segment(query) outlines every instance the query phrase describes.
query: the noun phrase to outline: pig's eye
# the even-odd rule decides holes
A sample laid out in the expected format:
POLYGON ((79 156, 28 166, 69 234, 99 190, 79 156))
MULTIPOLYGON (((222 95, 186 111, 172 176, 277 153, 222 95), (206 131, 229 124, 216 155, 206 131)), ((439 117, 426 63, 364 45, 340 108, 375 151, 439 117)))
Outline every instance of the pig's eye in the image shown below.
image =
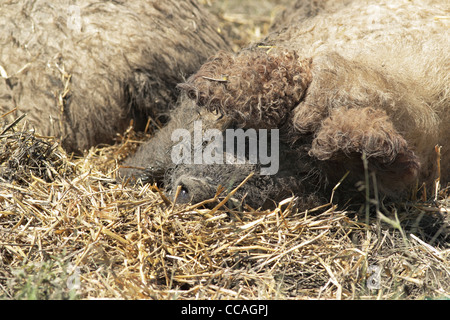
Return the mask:
POLYGON ((181 185, 180 195, 181 194, 185 195, 189 194, 188 188, 184 185, 181 185))
POLYGON ((185 185, 181 184, 180 186, 181 188, 177 198, 177 202, 180 203, 186 203, 190 201, 191 200, 191 196, 189 191, 187 187, 185 185))

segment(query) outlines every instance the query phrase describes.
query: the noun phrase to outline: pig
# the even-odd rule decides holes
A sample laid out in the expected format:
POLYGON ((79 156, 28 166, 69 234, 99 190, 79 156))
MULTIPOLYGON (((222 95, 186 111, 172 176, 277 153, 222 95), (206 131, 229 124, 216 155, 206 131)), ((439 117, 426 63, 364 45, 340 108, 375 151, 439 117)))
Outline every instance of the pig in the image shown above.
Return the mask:
MULTIPOLYGON (((438 177, 443 185, 450 180, 450 130, 449 89, 450 61, 449 29, 444 18, 450 8, 444 3, 423 0, 411 1, 355 1, 327 10, 323 9, 302 19, 291 19, 288 27, 284 23, 265 38, 235 53, 220 51, 201 66, 199 70, 178 86, 183 92, 167 126, 127 161, 126 165, 136 169, 120 171, 120 176, 140 178, 144 181, 162 181, 171 195, 178 197, 180 202, 197 202, 213 197, 220 185, 229 191, 238 186, 248 175, 253 174, 235 195, 238 201, 256 207, 263 207, 269 203, 275 204, 288 195, 296 195, 300 202, 309 203, 312 196, 322 199, 343 179, 339 190, 342 198, 347 199, 355 194, 357 184, 368 176, 375 178, 370 182, 382 195, 392 198, 406 197, 418 184, 432 186, 438 177), (178 127, 194 131, 194 123, 201 119, 204 130, 215 128, 224 134, 230 128, 277 131, 279 135, 278 147, 279 171, 270 175, 261 175, 261 163, 228 163, 206 164, 173 161, 173 151, 179 142, 171 136, 178 127)), ((236 156, 223 147, 225 159, 236 156)), ((297 13, 293 8, 290 15, 305 17, 304 12, 297 13)), ((212 142, 205 140, 202 149, 212 142)))
POLYGON ((0 115, 5 114, 16 107, 17 111, 2 119, 9 123, 26 112, 26 122, 41 135, 56 137, 67 151, 80 154, 91 147, 112 142, 117 135, 122 133, 132 124, 136 131, 143 130, 150 119, 164 123, 175 104, 180 93, 175 86, 197 70, 208 57, 220 50, 230 50, 229 42, 221 32, 216 18, 194 0, 105 1, 83 0, 74 2, 65 0, 47 1, 40 0, 34 1, 2 1, 0 28, 0 115))

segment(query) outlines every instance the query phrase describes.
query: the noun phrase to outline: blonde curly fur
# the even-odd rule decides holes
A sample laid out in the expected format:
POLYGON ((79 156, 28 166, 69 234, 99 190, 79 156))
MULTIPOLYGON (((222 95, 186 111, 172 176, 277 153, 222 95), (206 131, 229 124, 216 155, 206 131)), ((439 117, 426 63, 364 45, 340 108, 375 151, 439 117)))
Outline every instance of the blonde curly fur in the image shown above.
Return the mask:
POLYGON ((27 113, 27 122, 41 134, 58 137, 68 151, 82 151, 94 145, 112 142, 117 133, 124 132, 132 119, 136 130, 144 129, 149 116, 154 119, 168 112, 175 105, 179 92, 175 86, 195 71, 211 54, 229 47, 222 34, 216 31, 218 24, 215 18, 193 0, 105 1, 88 0, 72 1, 62 0, 52 1, 8 0, 1 3, 0 36, 0 66, 4 69, 0 81, 0 115, 17 107, 18 111, 6 120, 11 121, 20 114, 27 113))

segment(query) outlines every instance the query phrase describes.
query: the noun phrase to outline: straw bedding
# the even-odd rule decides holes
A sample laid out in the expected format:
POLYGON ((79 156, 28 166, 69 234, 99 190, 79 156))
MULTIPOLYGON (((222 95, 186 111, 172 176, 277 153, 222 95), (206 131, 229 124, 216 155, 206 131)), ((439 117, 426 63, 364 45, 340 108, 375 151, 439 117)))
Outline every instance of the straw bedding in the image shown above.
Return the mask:
POLYGON ((116 146, 92 150, 81 159, 72 159, 52 140, 22 129, 20 122, 1 134, 0 147, 5 151, 1 160, 0 205, 0 294, 3 298, 45 298, 192 299, 294 299, 324 298, 350 299, 441 298, 450 296, 450 275, 448 235, 449 190, 441 189, 435 200, 383 207, 368 203, 372 212, 343 210, 329 204, 303 212, 296 209, 292 197, 280 202, 276 209, 269 211, 234 211, 227 208, 227 203, 211 199, 212 209, 204 209, 201 203, 192 205, 173 205, 155 185, 119 185, 111 178, 119 160, 143 138, 129 131, 116 146), (381 267, 380 289, 370 290, 367 284, 371 279, 370 266, 381 267), (13 166, 20 168, 11 174, 13 166))

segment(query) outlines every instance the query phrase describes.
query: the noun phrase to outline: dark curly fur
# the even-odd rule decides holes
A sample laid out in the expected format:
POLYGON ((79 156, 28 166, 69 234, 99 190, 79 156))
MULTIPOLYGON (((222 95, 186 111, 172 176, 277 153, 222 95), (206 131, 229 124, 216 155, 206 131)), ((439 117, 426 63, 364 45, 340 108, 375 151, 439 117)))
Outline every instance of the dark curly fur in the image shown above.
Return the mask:
POLYGON ((178 86, 187 92, 188 96, 195 100, 199 106, 204 106, 210 111, 233 117, 245 128, 277 128, 285 122, 293 107, 300 102, 311 79, 310 66, 310 59, 301 60, 296 53, 291 51, 274 49, 272 53, 268 54, 263 50, 254 50, 246 50, 236 55, 224 52, 219 53, 201 67, 199 71, 189 79, 189 81, 178 86))
POLYGON ((404 190, 414 182, 420 169, 420 163, 418 158, 408 146, 408 142, 399 134, 384 111, 368 108, 359 109, 348 109, 344 108, 334 109, 329 117, 325 119, 316 134, 308 154, 321 161, 334 164, 334 170, 329 172, 328 177, 334 176, 334 181, 345 174, 346 170, 352 170, 352 179, 357 181, 363 180, 364 171, 360 159, 363 151, 370 163, 370 171, 378 172, 379 184, 381 191, 392 194, 404 190), (356 163, 349 160, 356 159, 356 163))
POLYGON ((244 204, 254 208, 271 208, 278 202, 296 194, 305 195, 297 201, 297 205, 306 208, 320 204, 323 200, 317 193, 317 187, 313 184, 318 182, 319 175, 314 175, 314 169, 308 161, 302 168, 298 167, 293 172, 290 165, 299 154, 292 152, 288 146, 282 145, 281 151, 285 159, 281 168, 275 175, 259 175, 260 166, 248 163, 231 165, 225 164, 203 165, 179 165, 168 171, 165 182, 168 193, 171 197, 175 196, 177 187, 182 186, 176 202, 199 202, 203 200, 213 198, 217 192, 220 185, 225 191, 221 194, 222 198, 235 188, 252 173, 256 173, 248 182, 239 188, 231 200, 233 206, 240 206, 244 204))

